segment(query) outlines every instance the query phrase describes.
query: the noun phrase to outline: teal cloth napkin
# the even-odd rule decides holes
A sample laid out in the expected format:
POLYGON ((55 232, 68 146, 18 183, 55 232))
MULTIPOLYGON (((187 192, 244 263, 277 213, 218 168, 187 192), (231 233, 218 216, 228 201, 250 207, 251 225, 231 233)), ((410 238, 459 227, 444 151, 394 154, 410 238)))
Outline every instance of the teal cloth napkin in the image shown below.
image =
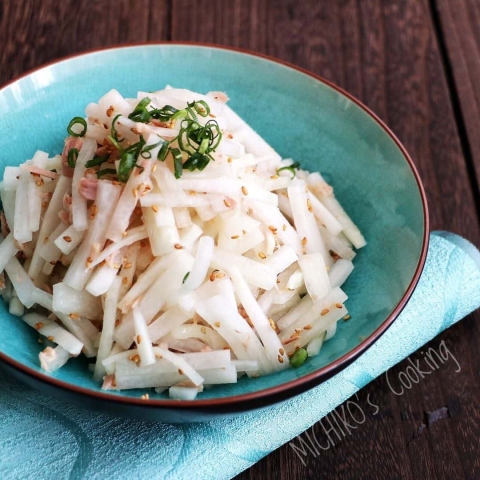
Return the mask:
POLYGON ((229 479, 253 464, 312 425, 364 386, 480 305, 480 253, 470 243, 458 236, 444 232, 432 233, 426 265, 418 286, 405 309, 394 324, 371 348, 349 367, 328 381, 299 397, 261 411, 230 419, 218 420, 203 424, 171 425, 123 419, 81 409, 38 393, 12 379, 0 370, 0 479, 151 479, 229 479))

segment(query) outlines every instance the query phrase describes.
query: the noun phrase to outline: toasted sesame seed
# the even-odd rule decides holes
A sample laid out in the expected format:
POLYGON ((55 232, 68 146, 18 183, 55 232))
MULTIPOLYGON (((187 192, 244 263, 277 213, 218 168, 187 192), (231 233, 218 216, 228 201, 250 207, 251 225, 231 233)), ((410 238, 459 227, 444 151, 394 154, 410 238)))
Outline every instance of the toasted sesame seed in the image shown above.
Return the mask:
POLYGON ((49 203, 50 202, 45 202, 47 201, 43 202, 42 203, 42 208, 44 208, 48 207, 49 203))
POLYGON ((39 322, 35 324, 35 328, 36 330, 40 330, 44 326, 43 322, 39 322))
POLYGON ((304 330, 310 330, 314 327, 310 324, 308 326, 307 324, 304 328, 304 330))
POLYGON ((50 335, 50 336, 47 337, 48 340, 52 342, 54 341, 54 337, 50 335))
POLYGON ((228 199, 224 199, 224 203, 227 208, 230 208, 232 204, 231 203, 228 199))
POLYGON ((179 250, 184 248, 183 247, 183 246, 177 243, 177 244, 174 245, 174 248, 179 250))
POLYGON ((142 339, 141 335, 137 335, 136 338, 136 342, 138 345, 141 344, 142 339))
POLYGON ((279 351, 280 354, 283 355, 285 354, 285 350, 282 348, 280 348, 279 351))
POLYGON ((327 308, 323 309, 321 312, 321 316, 324 316, 329 313, 329 309, 327 308))
POLYGON ((155 163, 152 167, 151 171, 152 171, 153 174, 155 172, 157 168, 157 164, 155 163))
POLYGON ((220 322, 215 322, 215 327, 220 328, 221 325, 220 322))
POLYGON ((122 237, 126 237, 128 234, 127 230, 126 232, 125 230, 122 234, 122 237))
POLYGON ((128 279, 127 277, 123 277, 122 282, 123 285, 126 285, 128 283, 128 279))
POLYGON ((275 175, 277 174, 273 175, 269 178, 274 179, 278 179, 279 177, 279 175, 275 175))
POLYGON ((281 283, 280 279, 277 279, 276 283, 279 284, 281 283))
POLYGON ((72 242, 72 238, 69 236, 63 236, 63 239, 68 243, 72 242))
POLYGON ((301 242, 303 246, 307 245, 307 237, 303 237, 302 242, 301 242))
POLYGON ((242 234, 245 235, 247 233, 246 230, 242 230, 242 234))
POLYGON ((228 157, 228 161, 227 159, 228 163, 232 163, 233 159, 232 157, 228 157))
POLYGON ((91 257, 88 257, 86 261, 86 266, 87 268, 90 267, 90 266, 92 262, 93 261, 91 257))
POLYGON ((72 319, 78 319, 79 317, 78 313, 70 313, 69 316, 72 319))
POLYGON ((343 320, 348 321, 351 317, 352 316, 348 314, 344 316, 343 319, 343 320))
POLYGON ((283 231, 286 231, 287 227, 286 223, 285 225, 284 223, 282 227, 283 231))
POLYGON ((207 332, 206 327, 202 326, 200 329, 200 330, 202 334, 206 334, 207 332))
POLYGON ((128 269, 132 267, 132 263, 130 262, 126 262, 124 266, 124 269, 128 269))
POLYGON ((42 178, 40 178, 40 179, 36 181, 36 185, 40 187, 44 185, 44 182, 42 178))
POLYGON ((268 229, 274 233, 278 232, 277 231, 277 228, 273 226, 270 225, 268 228, 270 228, 268 229))
POLYGON ((182 369, 178 369, 178 373, 181 375, 185 374, 184 373, 182 369))
POLYGON ((265 259, 266 257, 265 253, 261 252, 259 252, 258 255, 261 259, 265 259))
POLYGON ((278 359, 279 363, 284 363, 284 361, 283 356, 279 355, 278 354, 278 359))
POLYGON ((154 205, 152 205, 151 208, 156 214, 158 211, 158 206, 154 205))
POLYGON ((220 272, 216 274, 216 278, 221 278, 225 277, 225 273, 221 272, 220 272))
POLYGON ((112 106, 110 106, 106 111, 106 115, 109 117, 111 117, 114 111, 114 107, 112 106))
POLYGON ((268 318, 270 325, 273 330, 276 330, 277 327, 273 319, 272 318, 268 318))
POLYGON ((158 359, 162 359, 163 358, 162 355, 158 354, 155 354, 155 357, 158 359))
POLYGON ((337 303, 335 304, 336 308, 340 309, 344 306, 340 303, 337 303))
POLYGON ((239 235, 235 235, 231 236, 231 239, 238 239, 239 237, 239 235))
POLYGON ((311 201, 310 199, 307 199, 307 207, 310 213, 311 211, 312 213, 313 209, 312 206, 311 201))
POLYGON ((244 186, 241 187, 242 192, 245 196, 248 195, 248 191, 246 187, 244 186))

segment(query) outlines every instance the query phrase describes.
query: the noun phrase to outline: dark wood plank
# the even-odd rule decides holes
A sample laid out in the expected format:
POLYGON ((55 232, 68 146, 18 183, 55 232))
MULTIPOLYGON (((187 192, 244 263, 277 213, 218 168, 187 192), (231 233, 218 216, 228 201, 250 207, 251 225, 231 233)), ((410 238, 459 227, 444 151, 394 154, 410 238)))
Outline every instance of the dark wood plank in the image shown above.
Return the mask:
POLYGON ((167 40, 169 33, 168 0, 154 0, 154 6, 150 9, 151 0, 77 0, 73 1, 39 0, 9 0, 0 3, 0 44, 2 48, 2 55, 0 59, 0 84, 26 71, 50 61, 82 51, 109 46, 122 43, 139 42, 150 40, 167 40))
MULTIPOLYGON (((210 42, 255 49, 307 68, 342 86, 365 102, 391 127, 408 149, 421 173, 430 203, 432 227, 453 230, 479 243, 480 234, 465 161, 453 112, 434 25, 428 3, 415 1, 378 1, 304 2, 288 1, 228 2, 180 1, 173 4, 172 39, 210 42), (243 29, 229 19, 246 19, 243 29), (263 24, 262 33, 251 26, 263 24)), ((479 473, 474 444, 480 432, 472 419, 479 419, 474 404, 480 388, 477 372, 480 359, 474 344, 480 339, 478 312, 430 343, 435 349, 443 339, 452 350, 462 366, 461 372, 456 373, 449 364, 400 396, 393 395, 384 377, 378 379, 360 393, 365 407, 368 394, 381 409, 377 415, 370 415, 362 426, 316 458, 311 454, 303 464, 288 444, 273 453, 238 478, 385 478, 475 478, 479 473), (423 429, 427 411, 434 411, 444 406, 449 406, 450 417, 436 422, 429 428, 423 429)), ((329 440, 318 423, 313 431, 321 444, 329 440)), ((410 364, 403 362, 390 372, 394 380, 410 364)), ((411 359, 423 358, 418 351, 411 359)))
POLYGON ((449 62, 455 83, 455 94, 458 98, 461 107, 462 125, 466 134, 471 157, 477 179, 477 189, 480 176, 480 137, 478 133, 480 129, 480 39, 480 3, 476 0, 461 0, 454 2, 443 0, 437 0, 434 5, 438 13, 449 62))

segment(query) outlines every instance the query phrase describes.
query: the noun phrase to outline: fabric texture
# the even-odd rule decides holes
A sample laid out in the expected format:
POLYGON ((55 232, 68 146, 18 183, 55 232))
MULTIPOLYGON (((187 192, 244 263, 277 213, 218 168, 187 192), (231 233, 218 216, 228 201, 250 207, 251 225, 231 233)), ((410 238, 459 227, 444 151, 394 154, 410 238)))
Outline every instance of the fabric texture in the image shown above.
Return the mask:
POLYGON ((286 402, 258 412, 202 424, 172 425, 124 419, 82 409, 43 395, 19 383, 0 370, 0 475, 1 479, 130 479, 229 479, 250 466, 275 449, 300 434, 371 381, 393 366, 480 305, 480 254, 476 248, 461 237, 445 232, 432 233, 426 265, 417 288, 404 310, 388 331, 365 353, 350 366, 326 382, 312 390, 286 402))

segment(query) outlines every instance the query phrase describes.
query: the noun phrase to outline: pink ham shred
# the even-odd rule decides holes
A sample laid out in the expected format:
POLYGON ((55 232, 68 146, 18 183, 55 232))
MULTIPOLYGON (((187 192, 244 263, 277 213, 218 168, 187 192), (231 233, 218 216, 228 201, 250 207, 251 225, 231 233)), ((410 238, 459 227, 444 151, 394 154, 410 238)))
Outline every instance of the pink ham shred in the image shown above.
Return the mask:
POLYGON ((68 154, 71 149, 75 148, 80 151, 83 143, 82 139, 78 137, 67 137, 62 155, 62 175, 72 178, 73 176, 74 169, 68 165, 68 154))
POLYGON ((79 192, 82 196, 88 200, 95 200, 97 191, 98 181, 97 179, 89 178, 81 178, 79 184, 79 192))
POLYGON ((53 179, 57 178, 58 174, 49 170, 44 169, 36 166, 35 165, 31 165, 24 164, 21 168, 26 170, 30 172, 31 173, 41 175, 41 176, 53 179))

